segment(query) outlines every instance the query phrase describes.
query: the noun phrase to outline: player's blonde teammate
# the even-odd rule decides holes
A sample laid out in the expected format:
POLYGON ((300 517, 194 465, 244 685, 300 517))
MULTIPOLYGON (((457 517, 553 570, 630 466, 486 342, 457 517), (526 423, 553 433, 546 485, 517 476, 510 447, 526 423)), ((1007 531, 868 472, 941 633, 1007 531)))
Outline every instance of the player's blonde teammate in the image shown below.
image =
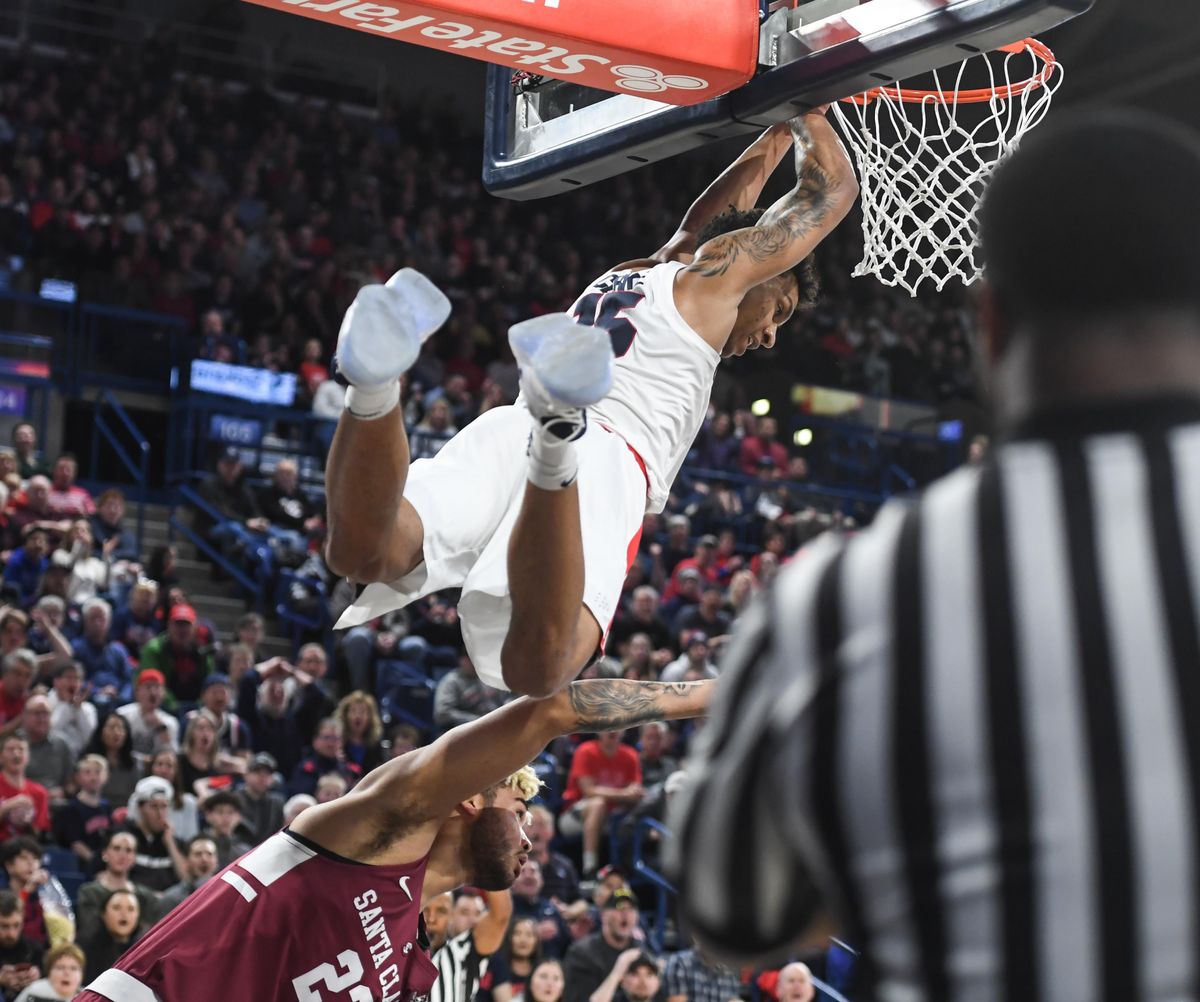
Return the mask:
POLYGON ((767 131, 693 205, 676 235, 654 257, 623 264, 589 286, 570 314, 554 314, 517 324, 509 336, 521 373, 522 400, 514 407, 493 409, 471 424, 433 459, 409 463, 397 378, 415 362, 422 343, 449 315, 446 299, 415 271, 400 272, 386 285, 363 288, 343 322, 338 349, 339 370, 351 385, 327 465, 330 567, 368 587, 338 625, 353 626, 440 589, 459 588, 464 640, 481 678, 493 685, 536 696, 552 693, 575 675, 600 649, 647 511, 659 511, 704 417, 719 359, 774 344, 777 330, 810 294, 802 280, 805 259, 846 214, 858 192, 851 164, 823 113, 812 113, 767 131), (760 217, 736 214, 752 207, 768 177, 791 148, 795 149, 796 185, 760 217), (729 207, 725 223, 734 227, 698 245, 698 233, 729 207))

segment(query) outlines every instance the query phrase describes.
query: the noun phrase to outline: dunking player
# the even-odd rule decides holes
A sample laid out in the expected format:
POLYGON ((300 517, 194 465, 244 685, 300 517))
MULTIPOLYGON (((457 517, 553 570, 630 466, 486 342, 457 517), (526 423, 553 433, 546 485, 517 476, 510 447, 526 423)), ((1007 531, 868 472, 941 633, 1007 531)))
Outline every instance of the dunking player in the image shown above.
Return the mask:
POLYGON ((705 712, 712 683, 670 684, 590 679, 576 682, 547 700, 519 699, 373 771, 343 798, 307 810, 292 824, 209 880, 78 997, 85 1002, 210 1002, 317 1002, 334 998, 358 1002, 416 1002, 427 997, 436 975, 418 922, 424 903, 466 882, 490 891, 508 888, 519 873, 531 847, 522 830, 527 804, 540 785, 527 763, 554 738, 572 732, 624 728, 653 720, 690 718, 705 712))
POLYGON ((810 253, 846 214, 858 192, 851 165, 823 113, 812 113, 766 132, 693 204, 676 236, 652 258, 623 264, 591 284, 572 311, 523 321, 509 332, 520 370, 523 405, 491 410, 471 424, 434 458, 411 464, 399 403, 398 377, 416 360, 422 341, 443 322, 450 308, 442 295, 414 271, 401 271, 386 285, 363 288, 343 322, 338 348, 339 369, 351 385, 326 467, 330 567, 368 587, 337 625, 354 626, 439 589, 462 588, 459 609, 467 646, 481 679, 492 685, 540 697, 556 691, 596 654, 613 613, 646 510, 659 511, 706 412, 715 370, 721 358, 772 345, 778 328, 812 295, 810 253), (774 168, 794 145, 797 179, 791 191, 763 213, 719 212, 751 207, 774 168))

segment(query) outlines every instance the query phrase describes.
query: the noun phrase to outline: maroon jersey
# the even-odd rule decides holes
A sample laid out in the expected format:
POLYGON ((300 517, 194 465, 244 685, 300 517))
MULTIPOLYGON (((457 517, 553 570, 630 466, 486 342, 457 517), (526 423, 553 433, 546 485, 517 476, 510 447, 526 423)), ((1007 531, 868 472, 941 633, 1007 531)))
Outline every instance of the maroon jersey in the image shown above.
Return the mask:
POLYGON ((401 866, 369 866, 340 858, 284 830, 229 865, 171 912, 112 967, 94 980, 79 999, 118 1002, 295 1002, 425 1002, 437 976, 419 926, 425 859, 401 866))

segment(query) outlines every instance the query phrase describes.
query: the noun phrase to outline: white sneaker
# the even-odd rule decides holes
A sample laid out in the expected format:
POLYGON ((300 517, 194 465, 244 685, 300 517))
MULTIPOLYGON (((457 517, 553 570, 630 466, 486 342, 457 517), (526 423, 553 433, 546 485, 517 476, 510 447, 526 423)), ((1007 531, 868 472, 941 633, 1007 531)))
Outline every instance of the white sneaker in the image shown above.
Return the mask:
POLYGON ((383 386, 398 378, 416 363, 423 343, 446 322, 451 310, 450 301, 428 278, 413 269, 405 268, 397 272, 383 285, 369 285, 362 288, 346 313, 340 328, 335 358, 338 373, 352 386, 363 388, 383 386))
POLYGON ((609 333, 600 328, 578 324, 568 314, 556 313, 533 318, 512 326, 509 331, 509 342, 520 369, 520 385, 530 411, 539 419, 592 405, 602 399, 612 387, 614 358, 609 333))

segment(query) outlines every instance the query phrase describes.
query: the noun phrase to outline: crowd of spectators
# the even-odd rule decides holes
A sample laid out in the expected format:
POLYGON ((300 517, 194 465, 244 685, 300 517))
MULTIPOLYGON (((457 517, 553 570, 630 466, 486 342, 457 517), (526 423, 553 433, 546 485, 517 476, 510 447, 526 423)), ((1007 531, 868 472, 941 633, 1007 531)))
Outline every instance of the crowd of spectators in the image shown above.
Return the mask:
MULTIPOLYGON (((501 704, 510 696, 481 684, 464 650, 453 595, 440 595, 345 635, 332 665, 322 642, 304 644, 293 659, 261 657, 264 619, 249 612, 229 638, 218 637, 176 581, 170 552, 139 556, 124 522, 124 497, 113 489, 96 498, 75 482, 71 456, 44 461, 32 426, 20 425, 3 454, 18 468, 6 477, 4 606, 0 610, 0 887, 0 997, 10 1000, 66 999, 220 869, 315 804, 338 798, 381 763, 501 704), (436 689, 425 708, 405 688, 415 675, 436 689)), ((515 999, 647 1002, 703 997, 727 1001, 759 987, 689 948, 685 933, 669 925, 652 929, 629 878, 629 831, 642 815, 662 820, 694 725, 648 724, 635 733, 612 732, 560 741, 537 762, 547 786, 528 826, 532 853, 512 891, 513 917, 478 992, 499 1002, 515 999)), ((667 532, 649 518, 642 556, 629 576, 627 601, 613 624, 612 656, 590 667, 586 674, 683 680, 710 677, 736 609, 728 600, 735 577, 743 574, 742 601, 770 577, 779 563, 736 555, 730 531, 694 538, 686 515, 675 515, 667 532)), ((257 507, 238 516, 244 539, 266 538, 284 509, 267 505, 297 491, 288 470, 253 489, 224 453, 203 492, 211 499, 252 499, 257 507)), ((481 896, 468 889, 449 907, 443 935, 463 935, 487 914, 481 896)), ((316 561, 320 508, 304 499, 291 508, 303 548, 316 561)), ((215 540, 234 519, 222 513, 206 530, 215 540)))
MULTIPOLYGON (((365 116, 170 74, 170 47, 155 43, 66 63, 17 53, 0 67, 0 253, 12 285, 34 289, 45 276, 75 281, 83 299, 176 315, 185 323, 194 355, 297 373, 301 395, 319 417, 337 418, 343 393, 328 371, 340 316, 359 287, 409 265, 430 274, 454 302, 454 315, 406 378, 404 399, 414 458, 431 456, 481 412, 515 399, 517 372, 503 333, 513 321, 568 306, 588 281, 612 263, 655 248, 670 232, 714 165, 686 162, 637 172, 554 201, 521 204, 487 198, 476 179, 479 141, 449 118, 395 104, 365 116)), ((222 866, 314 804, 344 795, 369 769, 501 704, 508 696, 481 683, 464 648, 453 594, 437 595, 338 637, 319 631, 289 659, 262 657, 263 619, 248 613, 233 637, 221 638, 179 584, 171 547, 141 555, 124 525, 125 499, 114 489, 92 498, 70 454, 44 461, 33 426, 21 424, 0 454, 0 556, 4 564, 0 635, 0 850, 9 890, 0 892, 0 998, 71 998, 70 986, 103 967, 222 866)), ((727 1001, 754 990, 785 1002, 806 1002, 814 996, 809 967, 795 963, 754 985, 691 948, 683 929, 655 942, 627 869, 630 831, 642 816, 662 820, 694 728, 654 725, 558 742, 537 763, 548 787, 529 827, 534 852, 513 889, 514 917, 479 992, 497 1002, 727 1001)), ((784 564, 820 532, 850 530, 871 511, 825 508, 805 489, 808 467, 770 415, 754 416, 737 377, 764 363, 748 358, 718 385, 714 406, 662 516, 648 514, 604 656, 586 674, 672 682, 716 677, 733 620, 784 564)), ((960 293, 913 301, 847 277, 860 247, 849 225, 818 252, 826 298, 785 332, 773 360, 807 382, 929 402, 974 396, 968 346, 972 317, 960 293)), ((298 463, 284 458, 265 476, 226 449, 201 487, 197 526, 228 558, 264 568, 263 588, 281 565, 297 568, 335 615, 349 598, 321 563, 322 500, 300 484, 298 463)), ((434 938, 468 933, 486 907, 470 890, 425 915, 434 938)))
MULTIPOLYGON (((436 280, 455 304, 453 318, 413 372, 412 401, 435 436, 462 425, 479 410, 515 396, 515 372, 503 334, 512 322, 570 305, 589 280, 616 262, 651 251, 671 235, 686 206, 719 166, 700 157, 647 168, 557 199, 521 204, 487 197, 478 179, 480 136, 453 116, 391 102, 362 117, 308 101, 291 103, 258 91, 228 91, 210 80, 173 75, 170 43, 156 37, 135 50, 114 45, 95 55, 60 63, 17 52, 0 66, 0 260, 20 260, 10 282, 34 290, 44 276, 74 281, 82 299, 172 314, 185 321, 195 353, 295 373, 307 400, 326 378, 340 317, 361 283, 384 280, 400 266, 415 266, 436 280), (429 407, 440 396, 450 406, 429 407)), ((848 275, 860 251, 857 228, 847 223, 818 253, 826 296, 815 312, 794 322, 779 340, 773 364, 785 364, 805 381, 926 402, 973 395, 968 343, 971 320, 961 290, 917 301, 848 275)))

